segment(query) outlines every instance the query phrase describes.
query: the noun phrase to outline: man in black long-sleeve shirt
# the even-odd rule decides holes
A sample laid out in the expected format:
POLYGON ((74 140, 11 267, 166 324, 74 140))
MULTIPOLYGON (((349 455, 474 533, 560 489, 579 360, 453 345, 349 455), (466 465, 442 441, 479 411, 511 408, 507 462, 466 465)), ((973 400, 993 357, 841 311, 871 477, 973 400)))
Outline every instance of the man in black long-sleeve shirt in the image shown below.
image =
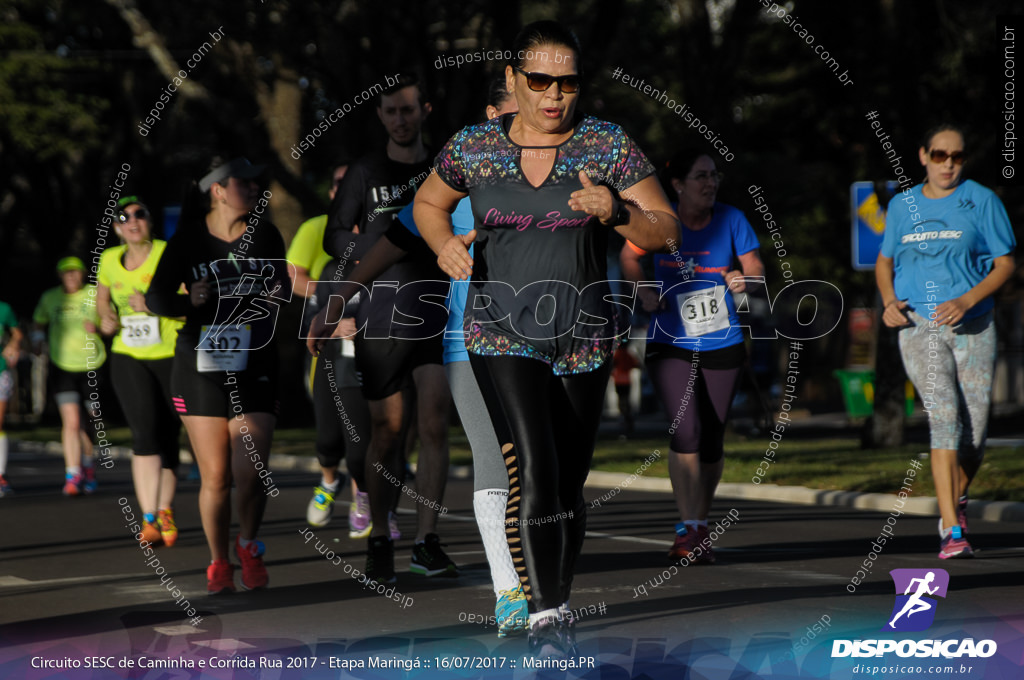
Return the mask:
MULTIPOLYGON (((389 533, 388 514, 398 491, 396 482, 400 479, 404 413, 402 389, 411 376, 416 391, 417 421, 420 444, 417 477, 417 533, 410 571, 431 576, 457 576, 457 568, 443 551, 436 530, 438 513, 441 509, 448 468, 447 431, 450 395, 442 365, 441 341, 447 309, 420 299, 426 292, 444 296, 450 284, 432 257, 408 257, 390 267, 378 280, 397 283, 398 287, 376 285, 369 299, 362 302, 355 318, 360 331, 355 340, 357 373, 374 422, 366 464, 373 527, 369 540, 366 574, 379 582, 394 582, 394 546, 389 533), (406 318, 395 318, 395 310, 424 322, 414 325, 406 318)), ((369 154, 352 164, 338 191, 324 236, 324 250, 334 256, 355 261, 385 233, 400 209, 412 201, 416 188, 429 176, 432 159, 422 140, 422 126, 431 109, 415 76, 401 74, 396 85, 381 94, 376 111, 389 136, 386 149, 369 154)))

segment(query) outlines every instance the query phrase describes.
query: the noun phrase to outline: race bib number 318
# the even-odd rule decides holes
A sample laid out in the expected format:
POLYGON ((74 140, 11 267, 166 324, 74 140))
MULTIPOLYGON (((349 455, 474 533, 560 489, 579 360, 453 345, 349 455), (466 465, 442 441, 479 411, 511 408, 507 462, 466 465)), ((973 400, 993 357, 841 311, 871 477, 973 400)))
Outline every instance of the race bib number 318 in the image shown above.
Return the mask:
POLYGON ((725 299, 726 286, 718 285, 713 287, 678 295, 677 303, 687 337, 698 337, 713 332, 729 328, 729 315, 725 299))

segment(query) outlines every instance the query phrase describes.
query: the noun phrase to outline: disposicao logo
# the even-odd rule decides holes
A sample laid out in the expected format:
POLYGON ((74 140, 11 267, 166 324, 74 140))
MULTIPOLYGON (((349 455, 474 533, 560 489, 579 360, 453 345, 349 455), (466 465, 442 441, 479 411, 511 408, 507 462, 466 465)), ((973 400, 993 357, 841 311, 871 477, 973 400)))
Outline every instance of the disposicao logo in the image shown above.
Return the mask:
MULTIPOLYGON (((942 569, 897 569, 890 571, 895 587, 895 601, 887 623, 880 631, 887 632, 916 632, 925 630, 933 624, 938 603, 935 598, 946 598, 949 581, 949 573, 942 569)), ((879 657, 894 652, 900 657, 938 657, 953 658, 958 657, 985 658, 993 656, 998 649, 994 640, 982 640, 976 643, 972 638, 960 639, 890 640, 833 640, 832 658, 843 657, 879 657)))
POLYGON ((937 604, 935 597, 945 598, 948 589, 949 573, 942 569, 896 569, 889 572, 896 587, 896 596, 889 622, 881 630, 886 631, 913 632, 925 630, 931 626, 934 620, 937 604))

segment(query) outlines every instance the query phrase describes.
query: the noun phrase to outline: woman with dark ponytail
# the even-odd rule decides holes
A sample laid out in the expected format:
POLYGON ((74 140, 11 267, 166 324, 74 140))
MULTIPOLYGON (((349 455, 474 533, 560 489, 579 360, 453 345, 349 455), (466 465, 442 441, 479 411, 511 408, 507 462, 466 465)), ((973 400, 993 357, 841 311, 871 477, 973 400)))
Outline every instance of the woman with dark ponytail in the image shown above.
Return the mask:
POLYGON ((234 591, 233 568, 228 559, 232 482, 236 487, 240 530, 234 546, 242 567, 241 585, 247 589, 265 588, 269 579, 263 562, 264 544, 256 538, 268 496, 279 494, 267 467, 277 408, 276 392, 277 370, 276 352, 271 342, 275 328, 277 305, 291 297, 283 237, 265 217, 270 192, 261 193, 254 179, 262 173, 264 166, 254 166, 244 157, 225 163, 217 162, 190 191, 178 230, 169 242, 145 298, 149 308, 157 314, 187 319, 177 339, 172 374, 172 398, 191 441, 201 475, 200 512, 212 559, 207 571, 209 593, 234 591), (178 295, 183 284, 188 295, 178 295))

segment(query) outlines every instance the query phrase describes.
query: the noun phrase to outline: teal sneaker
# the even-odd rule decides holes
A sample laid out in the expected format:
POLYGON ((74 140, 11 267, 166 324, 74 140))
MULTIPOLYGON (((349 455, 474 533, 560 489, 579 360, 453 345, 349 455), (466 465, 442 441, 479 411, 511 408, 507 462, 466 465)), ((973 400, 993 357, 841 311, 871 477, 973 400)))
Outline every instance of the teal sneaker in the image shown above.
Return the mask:
POLYGON ((503 638, 529 631, 529 615, 527 601, 522 586, 518 586, 514 589, 501 591, 495 606, 495 614, 498 627, 498 637, 503 638))

